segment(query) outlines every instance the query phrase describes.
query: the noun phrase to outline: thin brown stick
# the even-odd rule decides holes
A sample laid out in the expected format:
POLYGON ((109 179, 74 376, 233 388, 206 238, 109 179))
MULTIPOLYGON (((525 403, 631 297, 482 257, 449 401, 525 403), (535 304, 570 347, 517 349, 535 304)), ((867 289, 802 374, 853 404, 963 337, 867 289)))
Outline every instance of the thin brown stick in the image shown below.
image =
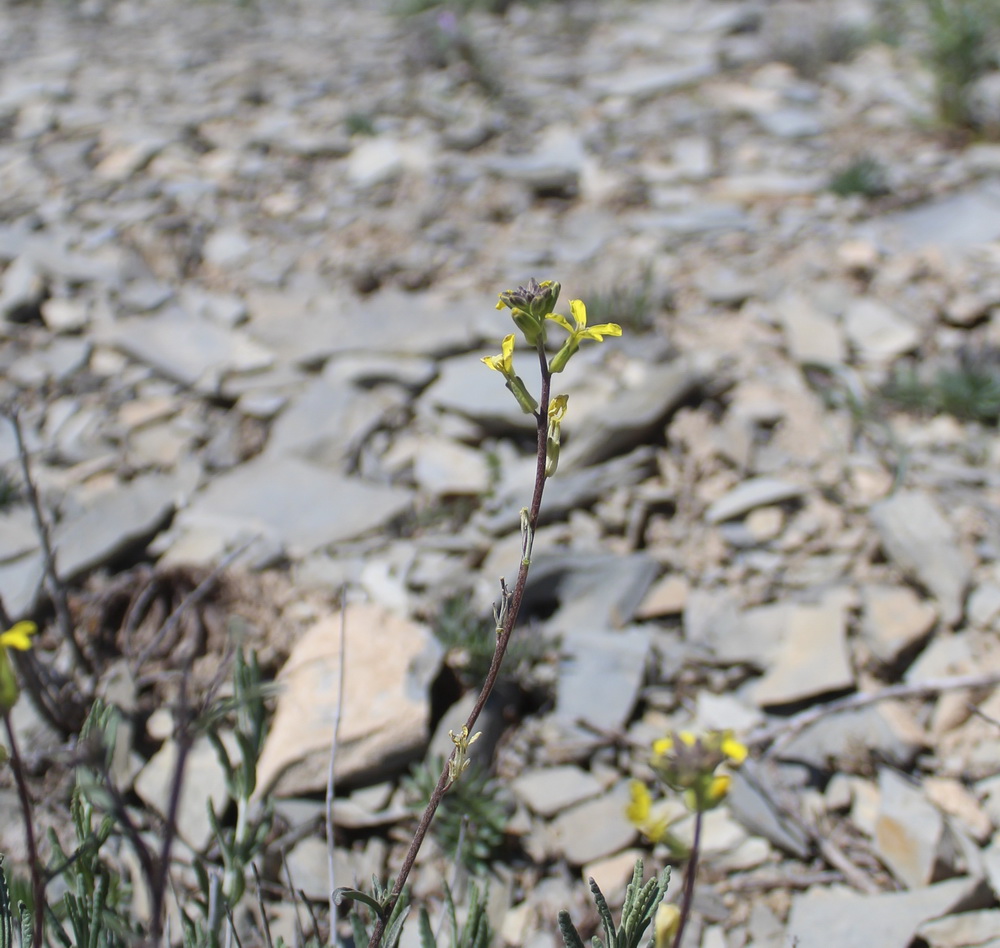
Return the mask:
POLYGON ((173 842, 177 834, 177 819, 187 762, 194 740, 187 686, 190 670, 190 664, 181 673, 178 697, 175 709, 175 740, 177 755, 172 776, 169 799, 163 832, 163 839, 154 878, 150 880, 152 901, 150 943, 154 946, 160 945, 163 933, 164 911, 173 842))
POLYGON ((346 655, 346 624, 347 590, 346 584, 342 589, 339 635, 339 653, 340 661, 338 677, 338 693, 334 716, 327 777, 325 815, 327 839, 327 848, 330 924, 329 943, 333 947, 336 943, 336 921, 337 915, 334 822, 333 809, 335 790, 335 767, 343 709, 345 681, 346 655))
POLYGON ((673 948, 680 948, 684 932, 692 907, 696 873, 698 865, 703 816, 702 810, 696 810, 695 815, 694 836, 688 864, 686 868, 683 893, 677 932, 673 944, 673 948))
POLYGON ((808 709, 785 720, 758 728, 747 736, 745 744, 755 746, 770 746, 763 752, 769 756, 773 756, 796 736, 811 725, 829 715, 856 710, 887 700, 921 696, 959 689, 974 689, 988 687, 1000 684, 1000 672, 934 678, 923 682, 892 685, 875 692, 857 693, 808 709))
POLYGON ((25 483, 25 490, 35 524, 35 528, 42 550, 46 585, 54 607, 58 628, 71 649, 76 663, 89 674, 93 674, 93 666, 84 653, 74 634, 74 626, 69 606, 66 588, 58 574, 49 528, 42 510, 40 498, 31 472, 29 456, 24 439, 18 408, 11 407, 6 411, 14 432, 20 465, 25 483))
MULTIPOLYGON (((387 922, 399 898, 438 807, 450 784, 450 764, 457 751, 453 751, 445 765, 418 825, 397 877, 391 894, 375 924, 368 948, 379 948, 384 934, 387 922)), ((492 661, 483 686, 465 725, 470 735, 497 681, 511 635, 516 623, 526 587, 530 559, 526 554, 521 561, 505 622, 498 634, 492 661)), ((535 414, 537 434, 535 482, 527 519, 527 532, 532 537, 537 526, 546 477, 545 471, 547 452, 548 410, 551 386, 551 378, 544 350, 539 346, 538 353, 541 375, 541 389, 538 409, 535 414)))
POLYGON ((30 867, 34 922, 33 929, 32 948, 43 948, 45 901, 44 886, 33 827, 33 811, 25 777, 24 770, 9 712, 2 714, 10 748, 10 760, 24 820, 26 842, 30 867))

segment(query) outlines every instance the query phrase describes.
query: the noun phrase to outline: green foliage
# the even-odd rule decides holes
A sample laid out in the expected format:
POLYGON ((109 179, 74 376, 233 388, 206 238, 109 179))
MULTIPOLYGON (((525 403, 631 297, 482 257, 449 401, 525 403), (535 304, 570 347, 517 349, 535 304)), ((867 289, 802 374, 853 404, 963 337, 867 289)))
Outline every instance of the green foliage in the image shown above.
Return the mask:
MULTIPOLYGON (((457 860, 474 875, 483 875, 503 844, 510 808, 502 785, 489 777, 486 769, 473 761, 472 766, 455 781, 442 801, 430 831, 441 850, 450 857, 457 860)), ((414 809, 422 809, 434 790, 444 766, 441 757, 416 766, 404 781, 404 790, 414 809)))
POLYGON ((20 500, 21 494, 19 483, 9 472, 0 467, 0 512, 12 506, 20 500))
MULTIPOLYGON (((487 915, 487 897, 485 892, 481 894, 479 889, 473 882, 469 889, 469 902, 466 920, 463 926, 459 927, 455 902, 450 887, 445 883, 445 905, 449 927, 450 941, 449 946, 441 945, 440 948, 487 948, 493 938, 487 915)), ((429 915, 426 909, 422 907, 419 918, 421 948, 439 948, 438 940, 433 931, 429 915)))
POLYGON ((971 125, 968 97, 969 86, 997 64, 997 42, 1000 31, 1000 7, 995 0, 923 0, 927 16, 925 44, 927 61, 934 75, 936 102, 940 117, 946 122, 961 126, 971 125))
MULTIPOLYGON (((370 910, 370 915, 386 921, 385 931, 381 944, 385 948, 397 948, 402 932, 402 928, 410 909, 408 888, 404 887, 390 914, 386 913, 394 883, 391 879, 383 886, 377 877, 372 876, 372 891, 370 895, 360 890, 342 886, 334 891, 335 902, 339 905, 344 900, 351 900, 362 904, 370 910)), ((359 947, 369 944, 372 932, 359 910, 355 909, 349 915, 353 930, 354 944, 359 947)))
POLYGON ((355 135, 372 136, 376 135, 377 131, 373 117, 368 112, 352 111, 346 117, 344 121, 346 130, 349 135, 355 135))
POLYGON ((1000 417, 1000 364, 991 364, 988 359, 965 357, 957 367, 941 368, 927 381, 911 366, 899 367, 880 394, 890 403, 910 411, 930 414, 943 412, 963 420, 995 425, 1000 417))
POLYGON ((855 160, 834 175, 828 186, 830 191, 842 197, 857 195, 867 198, 879 197, 889 193, 885 165, 870 156, 864 156, 855 160))
MULTIPOLYGON (((131 893, 123 883, 120 872, 102 856, 102 849, 111 836, 115 825, 115 819, 108 815, 96 819, 94 805, 86 797, 81 781, 72 794, 70 810, 76 838, 76 847, 70 855, 63 850, 55 833, 50 830, 49 837, 54 859, 53 876, 62 876, 66 887, 61 904, 54 905, 50 914, 49 930, 64 948, 125 948, 137 934, 129 916, 131 893), (68 933, 63 923, 68 923, 68 933)), ((87 722, 95 722, 95 711, 92 710, 87 722)), ((106 709, 98 708, 96 714, 100 714, 106 709)))
MULTIPOLYGON (((590 886, 604 932, 604 938, 595 935, 592 940, 593 948, 638 948, 647 929, 667 889, 670 878, 670 868, 666 868, 658 875, 642 883, 643 864, 641 859, 636 861, 632 880, 627 887, 621 914, 621 925, 616 927, 611 911, 603 894, 594 879, 590 878, 590 886)), ((558 921, 565 948, 584 948, 584 944, 568 913, 564 911, 559 913, 558 921)))
POLYGON ((625 330, 635 333, 642 333, 651 331, 654 325, 654 315, 656 308, 652 284, 652 275, 647 271, 643 276, 631 281, 623 281, 612 287, 600 290, 593 290, 582 297, 586 301, 589 320, 594 323, 616 322, 625 330))
MULTIPOLYGON (((483 617, 474 607, 467 592, 445 599, 433 623, 433 632, 448 654, 448 664, 468 687, 483 680, 488 672, 493 658, 496 641, 495 624, 491 618, 483 617)), ((514 633, 509 643, 502 672, 504 679, 523 680, 528 676, 532 667, 541 661, 552 645, 551 640, 542 636, 514 633)))

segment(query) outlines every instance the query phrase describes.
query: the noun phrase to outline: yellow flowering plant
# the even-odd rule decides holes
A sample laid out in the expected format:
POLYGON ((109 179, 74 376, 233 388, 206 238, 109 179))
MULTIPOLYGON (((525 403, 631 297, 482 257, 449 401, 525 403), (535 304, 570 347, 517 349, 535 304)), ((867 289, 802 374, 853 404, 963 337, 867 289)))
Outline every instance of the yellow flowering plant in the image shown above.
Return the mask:
MULTIPOLYGON (((658 913, 655 928, 655 948, 668 948, 668 941, 675 948, 679 948, 691 907, 698 861, 703 814, 719 805, 729 792, 732 778, 723 768, 741 765, 748 755, 747 747, 738 741, 731 730, 712 730, 700 735, 690 731, 671 732, 652 743, 649 764, 653 771, 665 787, 680 794, 685 806, 695 815, 694 838, 691 848, 680 909, 664 909, 662 918, 658 913)), ((652 843, 668 841, 668 824, 663 810, 656 807, 649 787, 640 781, 634 781, 631 787, 631 799, 626 811, 627 819, 652 843)))
MULTIPOLYGON (((527 284, 500 293, 496 309, 508 309, 517 331, 502 337, 499 354, 480 359, 491 370, 499 373, 523 412, 533 417, 536 425, 536 475, 530 505, 521 512, 522 553, 513 589, 501 580, 500 602, 494 605, 496 636, 493 658, 479 697, 462 730, 450 732, 454 748, 441 774, 420 820, 391 891, 381 890, 375 899, 354 889, 338 889, 338 897, 356 899, 372 907, 376 917, 368 948, 378 948, 384 942, 391 945, 392 920, 399 907, 401 894, 427 832, 446 792, 459 780, 469 764, 470 747, 477 737, 473 728, 496 682, 518 614, 531 564, 531 546, 537 527, 545 483, 557 471, 562 437, 561 426, 568 411, 568 394, 551 395, 551 376, 562 371, 585 339, 601 343, 606 336, 621 336, 621 327, 613 322, 588 327, 585 304, 580 300, 570 300, 571 320, 554 312, 562 288, 558 282, 550 280, 539 282, 532 278, 527 284), (514 366, 518 333, 537 357, 541 382, 537 395, 530 392, 514 366), (547 350, 547 333, 554 325, 569 335, 550 360, 547 350)), ((644 907, 646 925, 650 921, 659 897, 644 907)), ((635 948, 637 944, 609 942, 607 948, 635 948)))
POLYGON ((0 713, 5 714, 12 710, 20 695, 20 688, 8 654, 9 648, 24 652, 31 648, 32 638, 38 631, 35 623, 28 621, 20 621, 4 632, 0 633, 0 713))

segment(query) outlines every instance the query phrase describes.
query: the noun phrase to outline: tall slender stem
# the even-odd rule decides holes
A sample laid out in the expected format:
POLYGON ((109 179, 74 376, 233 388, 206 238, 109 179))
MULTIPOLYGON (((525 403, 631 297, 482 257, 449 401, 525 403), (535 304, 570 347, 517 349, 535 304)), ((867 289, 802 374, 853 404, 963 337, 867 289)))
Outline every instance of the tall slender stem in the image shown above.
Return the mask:
POLYGON ((10 748, 10 759, 24 820, 26 842, 30 867, 34 922, 33 927, 32 948, 42 948, 44 929, 44 886, 34 833, 32 808, 24 773, 23 763, 18 748, 9 712, 2 714, 10 748))
POLYGON ((673 948, 680 948, 686 924, 691 912, 699 854, 703 814, 701 810, 696 810, 695 815, 694 835, 691 853, 685 876, 680 918, 673 948))
MULTIPOLYGON (((450 785, 449 763, 454 757, 454 750, 440 776, 436 786, 422 815, 381 917, 377 919, 368 948, 379 948, 385 932, 386 923, 396 905, 438 807, 450 785)), ((470 735, 496 683, 523 599, 531 560, 524 556, 521 561, 506 620, 498 634, 493 657, 484 683, 465 725, 470 735)), ((538 409, 535 415, 537 436, 535 483, 528 515, 528 529, 533 534, 537 526, 546 477, 545 473, 547 450, 548 414, 551 385, 551 376, 544 351, 540 346, 538 352, 541 375, 541 390, 538 409)))

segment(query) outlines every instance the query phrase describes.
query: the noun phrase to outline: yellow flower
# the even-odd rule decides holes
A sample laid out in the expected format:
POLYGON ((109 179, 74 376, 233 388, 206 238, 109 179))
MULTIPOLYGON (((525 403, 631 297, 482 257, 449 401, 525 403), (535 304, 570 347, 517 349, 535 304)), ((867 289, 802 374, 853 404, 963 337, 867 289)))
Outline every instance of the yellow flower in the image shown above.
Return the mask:
POLYGON ((676 936, 679 927, 681 915, 680 909, 673 903, 661 902, 657 909, 654 922, 654 948, 669 948, 676 936))
POLYGON ((548 419, 546 465, 545 473, 547 478, 553 476, 558 466, 561 441, 561 423, 566 413, 568 405, 568 394, 563 394, 555 397, 551 400, 548 410, 548 419))
POLYGON ((602 343, 604 336, 622 336, 621 326, 614 323, 605 323, 588 327, 586 308, 582 300, 575 299, 570 301, 570 309, 575 325, 571 326, 568 320, 560 314, 550 313, 545 318, 554 321, 569 333, 569 337, 563 346, 550 362, 549 369, 552 373, 560 372, 579 348, 580 342, 587 338, 602 343))
POLYGON ((527 390, 523 382, 515 373, 513 365, 513 355, 515 344, 515 334, 508 334, 502 341, 500 355, 484 357, 480 359, 487 367, 502 374, 506 381, 506 386, 512 393, 525 414, 532 414, 537 410, 538 406, 537 402, 527 390))
POLYGON ((448 761, 449 779, 449 784, 453 784, 470 765, 469 747, 479 739, 481 732, 477 732, 470 737, 468 727, 464 725, 459 734, 449 729, 449 736, 456 749, 453 757, 448 761))
POLYGON ((34 622, 26 621, 20 621, 7 631, 0 633, 0 648, 13 648, 20 651, 28 651, 31 647, 31 636, 37 633, 37 627, 34 622))
POLYGON ((37 633, 37 626, 31 621, 21 621, 0 634, 0 713, 5 714, 11 710, 17 702, 20 692, 17 680, 7 652, 11 648, 20 651, 27 651, 31 646, 31 636, 37 633))
POLYGON ((513 354, 515 343, 515 338, 514 334, 508 334, 502 341, 502 351, 500 355, 484 357, 480 360, 490 368, 501 373, 508 379, 512 377, 514 373, 513 366, 513 354))
POLYGON ((626 818, 652 843, 661 842, 668 838, 668 828, 675 818, 664 806, 654 807, 652 798, 649 788, 642 781, 634 780, 630 782, 630 802, 626 808, 626 818))
POLYGON ((709 731, 700 737, 691 732, 685 731, 670 734, 653 742, 650 765, 667 786, 682 793, 685 803, 691 810, 702 811, 714 808, 726 797, 732 780, 726 773, 716 773, 718 766, 728 763, 737 766, 747 758, 747 747, 735 739, 731 730, 709 731))

